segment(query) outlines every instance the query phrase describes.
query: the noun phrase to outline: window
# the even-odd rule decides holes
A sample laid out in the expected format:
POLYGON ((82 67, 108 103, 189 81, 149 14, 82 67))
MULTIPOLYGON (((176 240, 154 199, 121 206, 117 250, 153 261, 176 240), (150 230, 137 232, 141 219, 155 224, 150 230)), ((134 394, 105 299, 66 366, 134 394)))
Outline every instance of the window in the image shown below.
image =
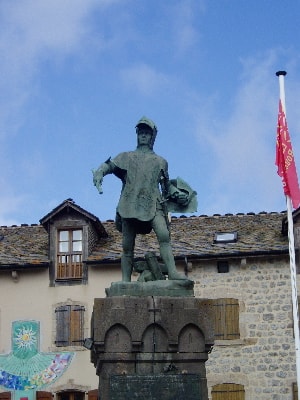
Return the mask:
POLYGON ((77 391, 62 391, 64 392, 57 393, 57 399, 60 400, 84 400, 85 398, 85 392, 77 391))
POLYGON ((82 261, 82 229, 75 229, 71 230, 62 230, 58 231, 57 266, 56 280, 75 279, 82 279, 83 270, 82 261))
POLYGON ((52 400, 52 392, 41 391, 37 391, 36 394, 36 400, 52 400))
POLYGON ((227 298, 219 299, 213 300, 214 314, 214 320, 215 340, 231 340, 240 338, 239 329, 239 303, 237 299, 227 298))
POLYGON ((0 400, 11 400, 11 392, 7 391, 9 392, 1 392, 0 395, 0 400))
POLYGON ((215 385, 212 389, 212 400, 245 400, 245 395, 244 386, 242 385, 231 383, 223 383, 225 384, 221 384, 215 385))
POLYGON ((228 273, 229 271, 229 265, 228 261, 218 261, 217 264, 218 273, 228 273))
POLYGON ((214 239, 214 243, 233 243, 237 242, 237 232, 216 232, 215 235, 214 239))
POLYGON ((90 390, 88 393, 88 400, 98 400, 98 389, 93 389, 95 390, 90 390))
POLYGON ((84 307, 80 305, 66 305, 55 308, 56 318, 56 339, 55 343, 57 347, 74 346, 79 346, 83 345, 84 339, 84 307))

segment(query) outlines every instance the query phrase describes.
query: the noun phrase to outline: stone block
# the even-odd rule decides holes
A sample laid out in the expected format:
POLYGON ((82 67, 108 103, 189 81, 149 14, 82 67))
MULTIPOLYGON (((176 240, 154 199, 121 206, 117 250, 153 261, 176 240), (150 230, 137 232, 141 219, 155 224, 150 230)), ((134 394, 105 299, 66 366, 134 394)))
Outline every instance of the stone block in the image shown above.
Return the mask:
POLYGON ((210 301, 191 297, 154 297, 114 296, 103 299, 95 299, 92 320, 92 338, 91 359, 94 364, 99 380, 99 387, 100 399, 111 400, 142 398, 165 400, 181 398, 192 400, 208 400, 207 389, 205 363, 214 342, 213 321, 213 309, 210 301), (181 397, 169 397, 168 392, 176 390, 181 393, 181 397), (134 389, 136 397, 131 394, 134 389), (148 397, 144 396, 148 389, 148 397))

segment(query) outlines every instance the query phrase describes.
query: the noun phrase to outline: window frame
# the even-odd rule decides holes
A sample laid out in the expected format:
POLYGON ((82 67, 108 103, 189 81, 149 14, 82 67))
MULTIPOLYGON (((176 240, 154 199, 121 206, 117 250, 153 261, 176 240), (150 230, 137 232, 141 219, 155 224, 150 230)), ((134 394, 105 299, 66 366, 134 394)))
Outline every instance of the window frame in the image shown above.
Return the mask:
POLYGON ((55 335, 55 339, 54 343, 56 347, 83 347, 84 342, 85 322, 85 306, 81 304, 76 303, 72 304, 66 304, 55 307, 55 316, 56 324, 55 335))
POLYGON ((81 281, 84 277, 83 261, 84 249, 84 231, 82 226, 73 226, 71 227, 63 227, 57 228, 56 247, 56 256, 55 275, 55 279, 57 282, 74 281, 81 281), (81 240, 74 240, 74 232, 78 231, 82 232, 81 233, 81 240), (77 251, 73 250, 74 243, 81 242, 81 250, 77 251), (60 245, 63 243, 67 243, 68 251, 60 251, 60 245), (62 232, 67 232, 68 240, 60 240, 60 236, 62 232))
POLYGON ((236 243, 238 239, 238 235, 237 231, 223 231, 225 232, 217 231, 219 232, 215 232, 214 239, 214 243, 217 244, 221 244, 236 243))

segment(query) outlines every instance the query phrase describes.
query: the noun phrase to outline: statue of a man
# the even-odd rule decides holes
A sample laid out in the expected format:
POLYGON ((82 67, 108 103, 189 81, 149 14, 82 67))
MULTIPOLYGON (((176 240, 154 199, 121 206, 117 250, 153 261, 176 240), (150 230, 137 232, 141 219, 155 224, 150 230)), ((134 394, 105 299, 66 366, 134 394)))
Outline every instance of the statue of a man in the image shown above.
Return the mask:
POLYGON ((166 199, 171 199, 179 204, 185 205, 188 201, 188 196, 170 183, 168 173, 168 165, 166 160, 154 153, 153 147, 157 133, 157 128, 153 121, 143 116, 136 125, 137 141, 137 148, 133 151, 121 153, 114 158, 106 160, 94 173, 94 184, 102 194, 102 182, 105 175, 112 173, 122 180, 122 190, 117 208, 117 227, 123 234, 122 240, 123 252, 121 259, 122 281, 130 282, 133 266, 135 240, 137 233, 148 234, 153 229, 158 239, 161 257, 168 271, 168 279, 187 279, 177 271, 171 247, 167 211, 165 205, 166 199))

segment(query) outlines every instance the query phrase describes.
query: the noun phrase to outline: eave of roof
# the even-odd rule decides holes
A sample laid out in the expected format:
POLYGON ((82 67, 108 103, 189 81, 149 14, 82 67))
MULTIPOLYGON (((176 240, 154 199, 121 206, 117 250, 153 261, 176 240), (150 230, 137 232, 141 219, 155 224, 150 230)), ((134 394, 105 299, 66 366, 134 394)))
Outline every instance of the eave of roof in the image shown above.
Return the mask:
POLYGON ((31 270, 44 269, 48 269, 50 265, 50 262, 47 262, 43 263, 34 263, 20 264, 22 263, 14 264, 1 264, 0 267, 0 271, 10 271, 14 270, 19 271, 24 270, 28 271, 31 270))

